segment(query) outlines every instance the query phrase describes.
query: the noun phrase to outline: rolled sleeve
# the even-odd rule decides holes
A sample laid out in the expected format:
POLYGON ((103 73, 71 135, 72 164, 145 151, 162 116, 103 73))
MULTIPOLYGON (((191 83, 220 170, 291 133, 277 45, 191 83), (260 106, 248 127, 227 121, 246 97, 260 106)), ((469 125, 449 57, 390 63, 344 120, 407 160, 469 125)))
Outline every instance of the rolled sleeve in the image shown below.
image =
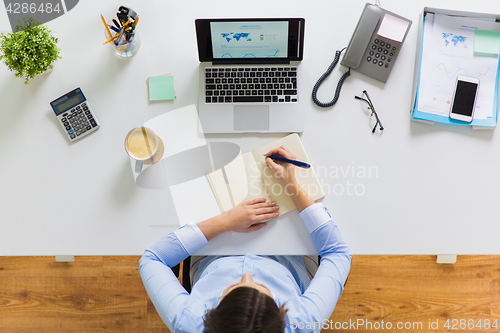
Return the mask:
POLYGON ((187 224, 174 232, 177 237, 183 246, 190 255, 196 251, 208 242, 206 238, 203 233, 196 224, 187 224))
POLYGON ((331 216, 328 212, 325 206, 321 203, 316 203, 311 205, 305 209, 299 214, 308 229, 309 233, 311 233, 319 227, 325 223, 332 220, 331 216))

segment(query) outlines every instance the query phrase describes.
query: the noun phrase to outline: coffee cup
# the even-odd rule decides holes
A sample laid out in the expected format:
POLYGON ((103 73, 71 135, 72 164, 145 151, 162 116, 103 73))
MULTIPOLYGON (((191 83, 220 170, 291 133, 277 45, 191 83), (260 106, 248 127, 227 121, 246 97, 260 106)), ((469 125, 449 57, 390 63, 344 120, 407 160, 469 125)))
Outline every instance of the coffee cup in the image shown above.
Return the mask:
POLYGON ((144 126, 140 126, 133 129, 127 134, 125 141, 125 148, 127 153, 131 158, 135 160, 135 172, 138 173, 142 172, 143 165, 145 161, 150 160, 153 162, 153 159, 158 149, 159 145, 159 139, 157 135, 150 129, 144 126))

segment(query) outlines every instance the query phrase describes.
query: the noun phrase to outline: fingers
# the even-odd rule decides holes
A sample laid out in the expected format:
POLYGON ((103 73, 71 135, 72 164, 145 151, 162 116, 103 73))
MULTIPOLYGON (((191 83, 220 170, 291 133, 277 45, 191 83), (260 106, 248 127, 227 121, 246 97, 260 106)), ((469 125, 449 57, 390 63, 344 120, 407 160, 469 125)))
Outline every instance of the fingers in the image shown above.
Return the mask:
POLYGON ((276 155, 284 157, 290 159, 296 159, 296 157, 289 149, 284 146, 281 146, 278 148, 273 149, 266 154, 266 156, 276 155))
POLYGON ((266 199, 264 198, 255 198, 243 203, 244 204, 248 205, 252 205, 261 203, 265 203, 266 201, 266 199))
POLYGON ((279 213, 275 212, 276 213, 270 213, 259 215, 258 216, 258 220, 256 221, 260 222, 270 220, 275 218, 279 216, 279 213))
POLYGON ((255 224, 246 229, 244 232, 247 233, 259 230, 264 227, 268 225, 265 223, 257 223, 259 224, 255 224))
POLYGON ((259 218, 262 215, 270 213, 277 213, 278 209, 279 211, 279 206, 278 206, 272 205, 274 206, 260 208, 256 210, 256 214, 259 218))
POLYGON ((270 167, 271 167, 271 168, 274 172, 278 166, 278 165, 275 161, 270 158, 267 157, 266 160, 266 165, 270 167))

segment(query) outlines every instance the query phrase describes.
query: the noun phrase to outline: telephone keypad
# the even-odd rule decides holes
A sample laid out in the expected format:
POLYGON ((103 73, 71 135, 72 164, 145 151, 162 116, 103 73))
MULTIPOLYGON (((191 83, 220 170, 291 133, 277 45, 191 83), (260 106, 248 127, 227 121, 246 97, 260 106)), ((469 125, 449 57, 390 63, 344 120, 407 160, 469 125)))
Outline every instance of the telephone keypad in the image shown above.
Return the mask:
POLYGON ((374 39, 368 53, 369 56, 366 57, 366 61, 385 68, 389 68, 391 62, 393 57, 395 56, 396 46, 394 46, 389 42, 378 39, 374 39))

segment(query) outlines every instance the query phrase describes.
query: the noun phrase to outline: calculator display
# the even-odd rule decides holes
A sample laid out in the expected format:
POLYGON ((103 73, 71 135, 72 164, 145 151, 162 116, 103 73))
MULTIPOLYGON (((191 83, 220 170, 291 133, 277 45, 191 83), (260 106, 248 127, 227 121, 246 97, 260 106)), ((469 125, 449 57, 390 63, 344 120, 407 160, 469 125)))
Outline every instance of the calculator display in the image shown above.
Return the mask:
POLYGON ((57 108, 59 112, 61 112, 83 101, 83 99, 81 95, 79 94, 74 97, 68 100, 67 101, 57 105, 56 108, 57 108))

